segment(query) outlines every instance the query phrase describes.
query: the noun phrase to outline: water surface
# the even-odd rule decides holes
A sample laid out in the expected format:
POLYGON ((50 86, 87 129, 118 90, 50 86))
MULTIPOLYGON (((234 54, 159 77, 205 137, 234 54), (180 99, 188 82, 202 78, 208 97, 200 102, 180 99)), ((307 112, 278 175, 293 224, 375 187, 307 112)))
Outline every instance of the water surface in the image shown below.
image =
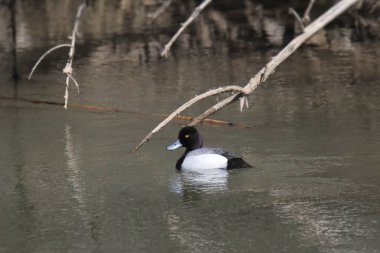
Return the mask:
MULTIPOLYGON (((222 171, 204 174, 179 173, 173 168, 182 151, 166 152, 165 147, 174 141, 180 126, 187 122, 173 122, 158 134, 137 153, 132 152, 133 147, 162 119, 145 113, 168 114, 188 99, 208 89, 228 84, 243 85, 277 52, 278 48, 259 49, 254 46, 219 42, 214 48, 181 44, 167 61, 157 58, 155 46, 147 49, 143 36, 122 36, 118 30, 112 39, 96 40, 102 33, 91 32, 95 42, 80 42, 74 64, 75 74, 81 86, 81 94, 76 96, 74 88, 70 92, 70 103, 120 109, 129 112, 93 112, 72 108, 66 111, 60 106, 5 100, 0 100, 0 204, 0 252, 378 252, 380 248, 380 172, 379 167, 380 131, 380 69, 377 63, 380 55, 378 43, 348 43, 338 48, 303 48, 283 64, 272 77, 249 98, 250 107, 240 113, 237 103, 212 117, 251 127, 247 128, 199 125, 207 146, 221 146, 227 150, 243 155, 255 168, 228 172, 222 171)), ((64 78, 60 71, 66 59, 63 53, 48 59, 30 82, 25 79, 26 73, 37 56, 46 49, 58 34, 59 29, 51 29, 54 36, 32 32, 41 42, 19 47, 19 67, 24 78, 15 83, 11 78, 11 57, 7 48, 0 51, 1 67, 1 97, 63 102, 64 78)), ((195 106, 185 114, 194 116, 225 96, 221 95, 195 106)))

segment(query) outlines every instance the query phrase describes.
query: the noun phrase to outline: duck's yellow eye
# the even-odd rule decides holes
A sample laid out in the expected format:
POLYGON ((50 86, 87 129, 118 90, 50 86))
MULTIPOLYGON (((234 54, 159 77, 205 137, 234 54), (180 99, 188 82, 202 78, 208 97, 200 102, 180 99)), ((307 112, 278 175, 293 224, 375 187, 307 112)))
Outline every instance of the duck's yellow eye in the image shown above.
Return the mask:
POLYGON ((187 134, 186 133, 185 138, 189 138, 189 135, 187 134))

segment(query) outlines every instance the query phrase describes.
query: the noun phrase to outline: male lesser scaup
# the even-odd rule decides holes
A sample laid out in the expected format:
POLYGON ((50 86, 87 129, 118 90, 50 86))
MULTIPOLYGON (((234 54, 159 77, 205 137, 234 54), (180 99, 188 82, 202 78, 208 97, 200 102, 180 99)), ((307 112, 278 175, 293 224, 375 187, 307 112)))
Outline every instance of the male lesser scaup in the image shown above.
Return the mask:
POLYGON ((174 143, 166 148, 170 151, 181 147, 185 147, 186 149, 183 155, 179 159, 176 164, 176 170, 192 170, 217 169, 221 169, 250 168, 252 167, 240 157, 225 151, 219 148, 202 148, 203 144, 203 140, 201 136, 195 127, 190 126, 186 126, 181 129, 178 135, 178 140, 174 143))

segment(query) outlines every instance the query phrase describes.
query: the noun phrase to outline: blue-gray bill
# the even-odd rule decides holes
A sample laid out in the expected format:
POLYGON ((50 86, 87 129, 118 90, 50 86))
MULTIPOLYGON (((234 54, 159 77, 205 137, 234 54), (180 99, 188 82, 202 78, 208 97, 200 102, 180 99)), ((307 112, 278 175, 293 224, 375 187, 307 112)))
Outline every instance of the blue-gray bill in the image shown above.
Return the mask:
POLYGON ((183 146, 178 139, 177 141, 167 147, 166 150, 171 151, 183 146))

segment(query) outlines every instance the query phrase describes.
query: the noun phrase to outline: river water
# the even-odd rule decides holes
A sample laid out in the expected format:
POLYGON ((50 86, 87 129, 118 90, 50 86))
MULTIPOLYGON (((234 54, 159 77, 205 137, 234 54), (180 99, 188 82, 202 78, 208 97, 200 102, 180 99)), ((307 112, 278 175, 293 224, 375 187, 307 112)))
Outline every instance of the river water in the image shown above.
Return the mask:
MULTIPOLYGON (((53 18, 62 18, 60 12, 51 15, 49 8, 62 8, 62 12, 75 10, 75 6, 48 6, 43 11, 36 6, 19 6, 18 70, 22 78, 18 81, 12 81, 12 56, 7 35, 0 36, 1 81, 0 119, 0 252, 367 252, 380 252, 380 220, 380 68, 378 62, 380 51, 378 42, 354 43, 340 36, 340 43, 324 47, 303 47, 284 63, 249 99, 249 107, 240 112, 236 103, 212 117, 241 125, 229 127, 204 124, 199 127, 207 146, 219 146, 229 151, 241 154, 255 168, 225 172, 191 174, 176 172, 174 165, 182 151, 168 152, 164 149, 176 139, 178 130, 188 122, 176 121, 168 125, 138 152, 131 150, 163 117, 152 114, 169 114, 188 99, 209 89, 228 84, 245 85, 254 74, 282 48, 243 41, 233 37, 235 26, 227 26, 228 38, 216 40, 211 26, 202 26, 202 19, 179 40, 168 60, 159 59, 159 46, 169 38, 170 32, 164 36, 142 27, 141 15, 130 14, 153 7, 129 5, 130 1, 122 1, 122 6, 103 7, 99 1, 83 26, 85 34, 79 41, 73 67, 82 92, 76 96, 74 87, 70 91, 69 109, 34 101, 62 103, 65 87, 65 77, 61 72, 67 58, 67 52, 63 50, 48 57, 29 82, 26 77, 35 60, 49 47, 64 41, 69 30, 53 18), (115 8, 115 19, 106 15, 99 18, 106 23, 94 23, 101 8, 115 8), (84 105, 119 109, 115 112, 74 107, 70 105, 84 105), (52 21, 40 30, 30 28, 31 24, 41 24, 45 18, 52 21), (129 23, 127 32, 123 30, 123 22, 129 23)), ((221 95, 196 105, 183 115, 196 115, 225 96, 221 95)), ((161 17, 162 26, 167 28, 170 21, 182 18, 174 15, 170 18, 161 17)), ((206 17, 215 17, 221 12, 210 9, 206 17)), ((269 32, 262 40, 271 42, 269 32)), ((171 33, 178 27, 171 24, 171 33)))

